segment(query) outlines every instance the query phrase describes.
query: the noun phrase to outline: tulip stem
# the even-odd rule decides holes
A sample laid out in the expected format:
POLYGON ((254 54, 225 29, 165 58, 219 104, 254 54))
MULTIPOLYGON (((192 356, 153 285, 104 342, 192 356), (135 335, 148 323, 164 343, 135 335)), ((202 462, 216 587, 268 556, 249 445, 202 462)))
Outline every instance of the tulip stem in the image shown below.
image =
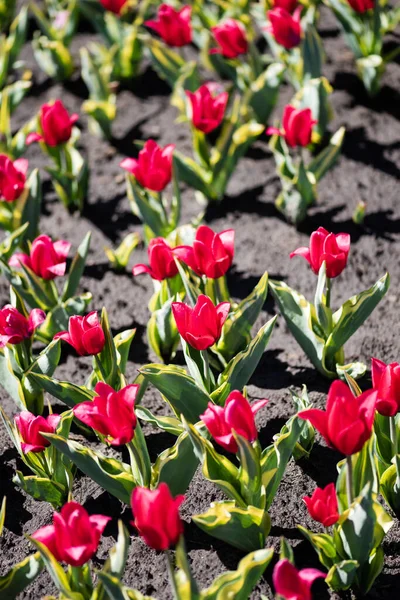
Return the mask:
POLYGON ((390 437, 392 445, 392 455, 395 456, 398 454, 398 440, 396 423, 395 416, 390 416, 389 419, 390 433, 390 437))
POLYGON ((347 492, 348 508, 352 504, 354 499, 353 488, 353 472, 352 457, 347 455, 346 460, 346 486, 347 492))
POLYGON ((209 362, 208 354, 207 350, 202 350, 201 353, 203 359, 204 371, 204 384, 207 392, 209 393, 211 388, 211 374, 209 362))
POLYGON ((173 590, 174 600, 179 600, 179 593, 178 588, 176 583, 174 566, 172 558, 171 551, 167 550, 165 554, 166 554, 167 565, 168 569, 169 576, 173 590))
POLYGON ((107 376, 104 370, 103 366, 101 362, 98 354, 95 354, 94 357, 97 368, 99 370, 101 377, 106 384, 107 381, 107 376))
POLYGON ((325 306, 328 308, 330 308, 331 296, 331 279, 327 277, 326 280, 326 287, 325 302, 325 306))

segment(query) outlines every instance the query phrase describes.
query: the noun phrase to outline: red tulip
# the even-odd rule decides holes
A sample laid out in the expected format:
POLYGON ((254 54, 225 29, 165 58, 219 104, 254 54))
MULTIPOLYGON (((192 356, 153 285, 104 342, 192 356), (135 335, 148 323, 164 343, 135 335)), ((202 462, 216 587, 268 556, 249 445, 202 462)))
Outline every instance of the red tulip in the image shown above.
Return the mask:
POLYGON ((324 527, 329 527, 338 521, 339 517, 337 496, 334 483, 330 483, 324 488, 316 488, 311 497, 302 497, 307 507, 309 513, 312 518, 318 522, 322 523, 324 527))
POLYGON ((193 248, 189 246, 178 246, 175 250, 175 254, 194 271, 200 275, 204 275, 209 278, 216 279, 223 276, 231 266, 234 255, 234 239, 235 233, 233 229, 226 230, 220 233, 214 233, 210 227, 202 225, 197 230, 193 244, 193 248))
POLYGON ((152 490, 141 487, 137 487, 133 490, 131 502, 134 519, 132 523, 136 528, 147 545, 156 550, 167 550, 172 546, 176 545, 184 529, 179 513, 179 508, 185 498, 182 494, 173 498, 167 484, 163 482, 158 485, 157 489, 152 490))
POLYGON ((273 573, 273 582, 275 590, 278 596, 285 600, 312 600, 311 586, 317 578, 326 578, 326 574, 316 569, 310 568, 299 570, 286 559, 282 559, 275 565, 273 573))
POLYGON ((161 192, 168 184, 171 180, 172 176, 172 168, 173 152, 176 145, 170 144, 161 149, 154 140, 150 139, 145 144, 143 148, 139 153, 138 159, 128 158, 124 159, 120 164, 121 167, 133 175, 141 186, 147 189, 157 192, 161 192))
POLYGON ((285 9, 288 13, 293 13, 295 9, 299 6, 298 0, 274 0, 273 3, 273 8, 281 8, 285 9))
POLYGON ((45 235, 41 235, 34 240, 31 246, 29 255, 22 253, 17 253, 12 256, 9 262, 10 266, 18 268, 22 263, 34 272, 37 276, 47 280, 51 280, 59 276, 64 276, 66 269, 66 259, 71 246, 69 242, 62 240, 56 242, 52 242, 51 238, 45 235))
POLYGON ((326 410, 314 409, 303 410, 298 413, 300 418, 309 420, 314 427, 319 431, 329 446, 348 456, 358 453, 371 436, 376 406, 377 392, 372 389, 365 392, 358 397, 354 396, 344 381, 337 380, 332 383, 327 397, 326 410))
POLYGON ((394 363, 386 364, 378 359, 372 358, 372 377, 373 387, 377 392, 377 397, 376 410, 381 414, 385 416, 395 416, 400 410, 400 364, 396 362, 394 363))
POLYGON ((117 15, 121 14, 123 8, 128 1, 129 0, 100 0, 100 2, 104 8, 104 9, 113 13, 117 15))
POLYGON ((97 550, 101 536, 108 522, 112 518, 98 514, 89 516, 84 507, 75 502, 69 502, 62 507, 60 513, 53 513, 53 525, 48 525, 41 528, 32 534, 32 538, 44 544, 53 555, 58 562, 64 562, 74 567, 82 566, 91 559, 97 550))
POLYGON ((21 314, 17 309, 10 305, 6 305, 3 309, 0 310, 0 348, 2 348, 8 344, 19 344, 25 339, 31 338, 35 329, 41 325, 46 318, 46 314, 41 309, 33 309, 28 318, 21 314))
POLYGON ((37 416, 27 411, 23 411, 14 418, 21 438, 21 448, 23 453, 26 454, 30 452, 41 452, 48 446, 50 446, 50 442, 41 435, 43 433, 54 433, 58 425, 61 418, 61 415, 52 414, 45 418, 41 416, 37 416))
POLYGON ((350 247, 350 235, 345 233, 334 234, 329 232, 322 227, 320 227, 310 235, 310 247, 300 247, 290 254, 290 258, 297 256, 301 256, 305 258, 310 265, 313 272, 317 275, 324 260, 326 264, 326 273, 328 278, 334 278, 341 274, 346 266, 350 247))
POLYGON ((26 175, 28 168, 28 161, 24 159, 20 159, 13 161, 7 156, 3 154, 0 154, 0 200, 8 202, 13 202, 19 198, 25 189, 26 179, 26 175))
POLYGON ((312 113, 309 108, 303 109, 297 109, 291 105, 285 106, 282 121, 282 130, 274 127, 269 127, 266 132, 269 135, 279 135, 284 137, 287 144, 291 147, 301 146, 302 147, 308 146, 311 142, 313 125, 318 122, 312 119, 312 113))
POLYGON ((38 132, 29 134, 26 139, 27 144, 40 141, 44 142, 47 146, 56 147, 69 141, 72 133, 72 127, 79 117, 78 113, 70 116, 61 100, 57 100, 52 104, 45 104, 41 107, 40 118, 41 133, 38 132))
POLYGON ((215 306, 209 297, 201 294, 198 298, 194 308, 189 307, 187 304, 179 302, 172 303, 172 309, 176 324, 179 332, 182 337, 189 345, 198 350, 204 350, 215 344, 221 336, 222 327, 228 315, 230 308, 230 302, 223 302, 215 306))
POLYGON ((347 0, 348 3, 354 11, 361 14, 369 10, 373 10, 375 6, 375 2, 377 2, 380 0, 347 0))
POLYGON ((210 54, 221 54, 226 58, 233 59, 243 54, 246 54, 248 50, 248 42, 246 38, 246 30, 242 23, 231 18, 228 18, 219 25, 211 28, 214 37, 219 47, 210 50, 210 54))
POLYGON ((135 400, 139 389, 139 385, 128 385, 119 391, 115 391, 112 387, 107 384, 102 382, 98 382, 95 387, 96 396, 90 401, 80 403, 74 407, 73 411, 75 416, 84 423, 104 435, 109 443, 116 446, 129 443, 133 438, 137 421, 134 409, 135 400))
POLYGON ((191 104, 191 118, 193 126, 197 129, 207 134, 216 129, 222 123, 229 96, 227 92, 223 92, 215 95, 213 92, 217 89, 217 85, 209 83, 210 84, 204 84, 194 93, 186 90, 186 94, 191 104))
POLYGON ((233 435, 233 431, 246 439, 250 442, 254 442, 258 436, 255 421, 255 416, 257 412, 267 404, 268 400, 261 400, 250 405, 247 399, 238 391, 233 391, 229 395, 223 408, 210 402, 207 409, 200 417, 216 442, 226 450, 233 453, 238 453, 238 445, 233 435))
POLYGON ((276 42, 288 50, 300 45, 302 32, 300 18, 302 7, 298 7, 292 16, 286 9, 279 7, 271 10, 267 13, 270 22, 266 29, 273 35, 276 42))
POLYGON ((181 47, 190 44, 192 40, 191 15, 191 6, 185 6, 179 10, 174 9, 171 5, 163 4, 159 8, 157 14, 158 20, 149 20, 144 22, 146 26, 156 31, 165 43, 173 47, 181 47))
POLYGON ((178 273, 178 269, 174 257, 175 252, 163 238, 154 238, 149 242, 148 249, 149 266, 142 264, 135 265, 132 272, 134 276, 144 273, 148 273, 155 280, 161 281, 165 279, 174 277, 178 273))
POLYGON ((98 320, 97 311, 93 311, 85 316, 71 316, 69 319, 68 331, 59 332, 54 336, 54 340, 60 338, 73 346, 77 353, 81 356, 95 355, 100 353, 103 349, 105 344, 105 336, 101 325, 98 320))

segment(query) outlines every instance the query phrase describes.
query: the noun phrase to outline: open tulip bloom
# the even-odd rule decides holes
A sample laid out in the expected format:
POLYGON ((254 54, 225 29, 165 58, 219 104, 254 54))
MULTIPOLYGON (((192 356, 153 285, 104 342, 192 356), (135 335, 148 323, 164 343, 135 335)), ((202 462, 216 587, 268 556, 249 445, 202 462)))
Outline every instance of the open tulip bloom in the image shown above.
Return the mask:
POLYGON ((356 378, 365 373, 366 366, 360 362, 345 363, 344 345, 364 322, 387 292, 390 281, 388 272, 370 288, 353 296, 334 312, 331 306, 331 294, 332 280, 340 275, 346 266, 350 247, 350 236, 344 233, 334 234, 321 227, 311 234, 309 247, 301 247, 291 253, 290 258, 301 257, 308 262, 317 279, 314 303, 309 302, 303 295, 289 287, 284 281, 269 281, 270 289, 289 328, 297 341, 319 372, 329 378, 344 377, 344 372, 356 378))

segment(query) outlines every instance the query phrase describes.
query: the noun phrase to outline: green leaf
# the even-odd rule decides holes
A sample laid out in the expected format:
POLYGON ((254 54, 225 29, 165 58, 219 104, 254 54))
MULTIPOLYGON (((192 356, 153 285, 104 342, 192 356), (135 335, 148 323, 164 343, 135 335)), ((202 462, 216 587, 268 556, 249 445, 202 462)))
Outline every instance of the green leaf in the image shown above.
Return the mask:
POLYGON ((383 473, 380 479, 380 490, 387 503, 398 517, 400 514, 400 479, 399 475, 400 471, 400 459, 399 455, 396 455, 395 459, 395 464, 390 465, 383 473))
POLYGON ((167 483, 173 496, 181 494, 185 494, 189 485, 192 480, 198 466, 199 461, 193 450, 193 444, 188 434, 184 431, 178 438, 174 446, 163 451, 157 458, 153 467, 152 487, 156 487, 161 482, 167 483))
POLYGON ((167 81, 171 88, 174 88, 176 82, 181 73, 181 71, 185 65, 185 60, 175 51, 158 39, 146 35, 145 41, 146 47, 151 55, 152 65, 161 78, 167 81))
POLYGON ((139 233, 133 232, 124 237, 120 245, 114 250, 108 247, 104 248, 105 253, 113 268, 118 271, 123 271, 127 266, 132 253, 136 248, 139 244, 141 239, 139 233))
MULTIPOLYGON (((353 468, 353 492, 355 496, 359 496, 363 491, 366 485, 370 485, 374 494, 379 493, 378 461, 375 448, 375 441, 372 436, 369 441, 365 443, 361 451, 351 456, 353 468)), ((341 513, 348 508, 346 478, 347 465, 345 460, 338 462, 339 473, 336 485, 337 495, 341 513)))
POLYGON ((136 406, 135 409, 135 413, 137 417, 141 420, 149 423, 155 427, 172 434, 178 436, 182 433, 183 427, 180 421, 176 417, 172 417, 161 415, 155 415, 151 413, 148 409, 142 406, 136 406))
POLYGON ((280 560, 286 559, 294 565, 295 564, 294 557, 293 549, 292 547, 286 539, 287 538, 281 537, 280 544, 280 551, 279 556, 280 560))
POLYGON ((109 599, 104 582, 103 577, 111 577, 119 580, 122 578, 125 568, 128 555, 130 538, 129 533, 121 521, 118 521, 118 536, 116 544, 110 550, 108 559, 105 563, 103 569, 98 574, 100 582, 96 587, 92 595, 90 600, 109 600, 109 599))
POLYGON ((328 573, 326 578, 326 582, 330 587, 332 589, 336 591, 346 590, 349 589, 353 582, 358 568, 358 562, 354 560, 344 560, 333 565, 330 569, 328 573))
POLYGON ((174 164, 176 167, 179 180, 185 182, 190 187, 202 193, 208 199, 214 199, 214 194, 211 185, 212 172, 206 170, 199 165, 192 159, 183 155, 183 154, 176 150, 174 150, 174 164))
POLYGON ((301 525, 297 525, 298 529, 311 544, 318 555, 320 561, 323 566, 328 569, 340 560, 332 536, 326 533, 316 534, 308 530, 301 525))
POLYGON ((172 312, 171 307, 173 301, 174 303, 175 297, 169 299, 158 309, 153 312, 147 326, 147 333, 149 342, 153 350, 159 358, 167 364, 170 363, 175 354, 180 338, 172 312))
POLYGON ((238 451, 240 464, 239 475, 239 479, 241 487, 241 494, 248 504, 261 508, 265 507, 265 491, 261 484, 260 451, 255 449, 247 439, 234 432, 233 434, 238 446, 238 451))
POLYGON ((321 180, 324 175, 332 168, 340 153, 344 138, 345 132, 345 128, 341 127, 331 138, 328 146, 317 155, 309 164, 307 168, 308 172, 313 173, 317 182, 321 180))
POLYGON ((14 373, 13 366, 11 360, 11 352, 6 346, 0 354, 0 377, 1 385, 5 390, 9 394, 20 410, 27 410, 26 402, 22 386, 19 378, 14 373))
POLYGON ((17 201, 15 207, 14 212, 20 215, 19 223, 23 224, 28 223, 28 228, 25 235, 25 239, 28 240, 33 241, 38 234, 39 230, 39 223, 41 211, 42 195, 42 190, 40 174, 38 169, 34 169, 30 175, 27 182, 28 196, 22 195, 17 201))
POLYGON ((78 248, 71 265, 69 272, 67 281, 66 281, 62 295, 62 301, 65 301, 70 298, 76 293, 79 283, 84 271, 86 261, 90 246, 91 236, 91 232, 88 232, 78 248))
POLYGON ((114 342, 117 353, 117 362, 121 373, 125 374, 126 367, 129 356, 130 349, 131 345, 136 333, 136 328, 123 331, 114 337, 114 342))
POLYGON ((165 217, 163 209, 161 205, 161 200, 155 198, 148 192, 139 186, 135 179, 132 175, 127 174, 126 178, 128 198, 130 201, 132 212, 141 219, 144 224, 149 227, 155 236, 167 236, 170 232, 169 225, 165 217))
POLYGON ((2 502, 0 512, 0 538, 1 536, 3 531, 5 519, 6 511, 6 496, 4 496, 2 502))
POLYGON ((374 531, 376 519, 373 507, 373 503, 371 486, 367 485, 360 496, 358 496, 350 508, 345 511, 340 517, 334 535, 335 544, 340 549, 340 554, 358 562, 360 566, 369 560, 369 555, 373 547, 374 537, 374 531))
POLYGON ((317 287, 316 290, 314 304, 318 321, 323 331, 328 335, 331 329, 332 321, 332 312, 330 308, 326 306, 326 296, 325 291, 327 286, 326 267, 326 263, 324 260, 319 270, 317 287))
POLYGON ((68 490, 62 485, 47 478, 35 476, 25 476, 18 470, 13 478, 13 482, 17 485, 29 495, 33 497, 34 499, 49 502, 53 507, 58 508, 62 507, 67 500, 68 494, 68 490))
POLYGON ((112 576, 106 573, 100 572, 98 576, 104 586, 106 590, 110 600, 157 600, 152 597, 148 596, 144 596, 136 590, 129 589, 124 586, 121 582, 119 578, 112 576))
POLYGON ((304 80, 318 78, 321 76, 324 59, 324 51, 321 39, 316 29, 312 24, 308 23, 305 32, 301 47, 301 52, 303 63, 303 76, 304 80))
POLYGON ((29 556, 22 561, 13 566, 6 574, 0 577, 0 594, 4 599, 13 600, 17 598, 36 578, 43 569, 43 564, 38 551, 33 555, 29 556))
POLYGON ((69 408, 73 408, 77 404, 87 401, 91 401, 95 394, 83 386, 79 386, 65 381, 59 381, 56 379, 45 376, 38 373, 32 372, 29 377, 35 382, 35 384, 43 389, 51 395, 65 403, 69 408))
POLYGON ((74 70, 74 66, 71 54, 66 46, 59 40, 51 40, 43 36, 35 35, 32 45, 36 59, 40 67, 49 77, 58 81, 63 81, 71 77, 74 70))
POLYGON ((267 123, 272 112, 276 104, 278 98, 280 86, 282 82, 285 71, 284 65, 278 63, 272 63, 262 74, 258 76, 256 80, 251 83, 249 93, 249 105, 254 112, 256 120, 260 123, 267 123))

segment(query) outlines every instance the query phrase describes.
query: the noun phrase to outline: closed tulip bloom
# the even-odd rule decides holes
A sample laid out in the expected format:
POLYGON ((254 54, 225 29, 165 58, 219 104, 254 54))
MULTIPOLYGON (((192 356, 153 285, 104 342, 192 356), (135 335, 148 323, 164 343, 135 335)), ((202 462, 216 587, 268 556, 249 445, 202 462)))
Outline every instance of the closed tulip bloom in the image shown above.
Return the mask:
POLYGON ((97 311, 93 311, 85 316, 71 316, 69 319, 68 330, 55 334, 54 339, 60 338, 70 344, 80 356, 86 356, 99 354, 103 350, 105 343, 105 338, 103 330, 98 318, 97 311))
POLYGON ((311 587, 315 580, 319 578, 326 578, 326 574, 316 569, 310 568, 299 570, 287 559, 282 559, 275 565, 273 573, 273 584, 277 595, 284 600, 312 600, 312 596, 311 587))
POLYGON ((299 4, 298 0, 273 0, 273 8, 281 8, 285 9, 288 13, 293 13, 295 9, 299 6, 299 4))
POLYGON ((292 16, 285 8, 279 7, 268 11, 269 24, 266 29, 271 33, 278 44, 289 50, 299 45, 301 41, 301 36, 302 32, 300 19, 302 7, 298 7, 292 16))
POLYGON ((243 54, 246 54, 248 50, 248 42, 246 36, 246 30, 241 22, 231 18, 224 21, 220 24, 211 28, 212 33, 219 47, 210 50, 210 54, 221 54, 226 58, 233 59, 243 54))
POLYGON ((19 198, 25 189, 26 181, 26 175, 28 168, 28 161, 24 159, 18 159, 13 161, 7 156, 3 154, 0 154, 0 200, 8 202, 13 202, 19 198))
POLYGON ((132 493, 131 503, 134 519, 133 524, 147 545, 156 550, 160 551, 164 551, 177 544, 179 538, 183 532, 184 527, 179 514, 179 508, 185 498, 182 494, 173 498, 167 484, 163 482, 159 484, 157 488, 152 490, 141 487, 136 487, 132 493))
POLYGON ((185 91, 190 102, 191 108, 191 118, 193 126, 204 133, 207 134, 213 131, 222 123, 229 96, 227 92, 223 92, 218 94, 214 94, 216 86, 212 84, 204 84, 195 92, 185 91))
POLYGON ((155 280, 161 281, 165 279, 174 277, 179 272, 174 258, 175 252, 163 238, 154 238, 149 242, 148 251, 149 265, 142 264, 138 264, 134 266, 132 271, 134 276, 144 273, 148 273, 155 280))
POLYGON ((83 506, 76 502, 68 502, 62 508, 60 513, 53 513, 53 524, 41 528, 34 533, 31 537, 45 545, 58 562, 63 562, 74 567, 78 567, 83 565, 90 560, 97 550, 101 536, 108 522, 112 518, 99 514, 89 515, 83 506))
POLYGON ((15 417, 15 422, 18 429, 21 440, 21 448, 23 453, 26 454, 30 452, 42 452, 46 447, 50 446, 50 442, 40 434, 47 433, 55 433, 57 427, 60 421, 61 417, 60 415, 52 414, 45 418, 41 416, 36 416, 28 411, 23 411, 15 417))
POLYGON ((41 132, 32 133, 27 136, 26 143, 29 144, 40 141, 44 142, 47 146, 56 147, 69 141, 72 133, 72 127, 79 118, 79 114, 69 114, 61 100, 57 100, 51 104, 45 104, 41 107, 40 116, 40 124, 41 132))
POLYGON ((373 387, 377 392, 377 397, 376 410, 381 414, 385 416, 395 416, 400 410, 400 365, 398 362, 387 364, 375 358, 372 358, 372 377, 373 387))
POLYGON ((178 330, 183 339, 191 346, 199 351, 204 350, 215 344, 219 339, 221 335, 223 325, 228 315, 230 308, 230 302, 223 302, 215 306, 209 297, 201 294, 198 298, 194 308, 189 307, 187 304, 179 302, 172 303, 172 310, 178 330))
POLYGON ((338 521, 339 517, 337 496, 334 483, 330 483, 324 488, 316 488, 311 497, 303 497, 303 499, 310 515, 314 520, 320 523, 325 527, 329 527, 338 521))
POLYGON ((226 230, 220 233, 216 233, 208 226, 202 225, 197 230, 193 244, 193 248, 189 246, 178 246, 175 250, 175 254, 186 264, 199 275, 204 275, 209 278, 216 279, 223 276, 231 266, 234 255, 234 239, 235 233, 233 229, 226 230))
POLYGON ((0 310, 0 348, 2 348, 8 344, 12 344, 12 345, 21 343, 23 340, 31 338, 35 329, 41 325, 46 318, 46 315, 42 309, 32 309, 28 318, 21 314, 17 309, 10 305, 6 305, 3 309, 0 310))
POLYGON ((121 445, 129 443, 133 438, 137 421, 134 408, 136 398, 140 385, 129 385, 118 391, 116 391, 106 383, 98 382, 95 387, 96 396, 90 401, 80 403, 74 407, 73 411, 75 416, 84 423, 105 436, 107 441, 112 445, 121 445))
POLYGON ((181 10, 174 9, 171 5, 163 4, 158 8, 157 20, 151 20, 145 21, 145 25, 155 31, 162 39, 165 43, 172 47, 181 47, 190 44, 192 40, 191 15, 191 6, 184 6, 181 10))
POLYGON ((119 16, 121 14, 124 7, 128 0, 100 0, 100 2, 104 8, 106 10, 115 14, 119 16))
POLYGON ((290 254, 290 258, 297 256, 302 256, 310 265, 313 272, 317 275, 323 262, 326 262, 326 274, 328 278, 334 278, 341 274, 346 266, 350 249, 350 235, 345 233, 334 234, 329 232, 322 227, 320 227, 310 235, 310 247, 300 247, 290 254))
POLYGON ((257 412, 267 404, 268 400, 261 400, 250 405, 247 399, 238 391, 233 391, 229 395, 223 408, 210 402, 207 409, 200 417, 216 442, 226 450, 233 453, 238 453, 238 446, 233 434, 235 432, 250 442, 254 442, 258 436, 255 421, 255 416, 257 412))
POLYGON ((354 11, 360 14, 362 14, 369 10, 373 10, 375 6, 375 2, 378 2, 378 0, 347 0, 348 3, 354 11))
POLYGON ((64 276, 66 269, 66 259, 71 246, 69 242, 62 240, 53 242, 49 236, 41 235, 32 242, 29 255, 22 253, 17 253, 12 256, 9 262, 10 266, 18 268, 22 263, 34 272, 37 276, 47 280, 51 280, 59 276, 64 276))
POLYGON ((161 192, 170 183, 172 176, 172 168, 173 152, 176 145, 170 144, 162 148, 153 140, 149 139, 145 144, 143 148, 139 153, 138 159, 128 158, 124 159, 120 164, 121 167, 133 175, 141 186, 152 191, 161 192))
POLYGON ((343 381, 337 380, 331 384, 327 399, 326 411, 318 409, 311 409, 300 411, 298 416, 309 421, 322 435, 328 445, 345 455, 349 456, 359 452, 371 436, 376 406, 377 392, 373 389, 365 391, 358 397, 354 396, 347 385, 343 381))
POLYGON ((311 143, 313 126, 318 122, 312 119, 312 113, 309 108, 301 109, 297 109, 291 105, 287 105, 284 109, 282 121, 282 130, 274 127, 269 127, 266 132, 269 135, 278 135, 282 136, 290 147, 297 147, 295 146, 306 147, 311 143))

